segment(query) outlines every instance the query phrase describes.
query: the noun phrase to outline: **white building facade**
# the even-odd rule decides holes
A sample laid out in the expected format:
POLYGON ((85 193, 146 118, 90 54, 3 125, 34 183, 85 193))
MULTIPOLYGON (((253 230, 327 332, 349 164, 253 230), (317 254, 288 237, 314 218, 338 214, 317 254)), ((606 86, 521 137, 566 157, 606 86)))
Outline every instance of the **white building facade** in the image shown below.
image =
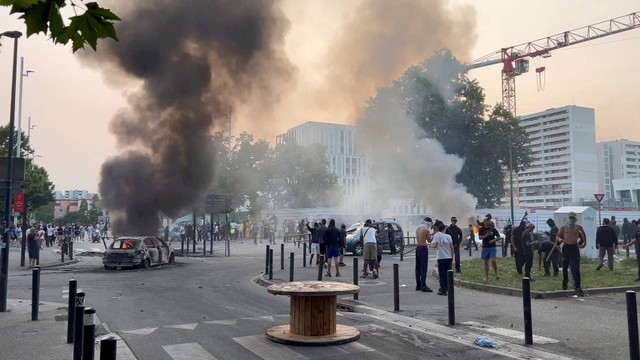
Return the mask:
POLYGON ((298 145, 304 146, 316 143, 323 144, 326 148, 326 155, 328 160, 330 172, 337 177, 337 184, 343 188, 348 202, 358 201, 351 198, 360 193, 365 186, 366 170, 366 164, 363 155, 358 151, 355 139, 356 126, 350 125, 315 122, 306 122, 302 124, 287 130, 287 132, 276 137, 276 146, 282 144, 291 139, 298 145))
POLYGON ((66 190, 64 191, 54 191, 54 199, 57 200, 81 200, 86 198, 86 196, 90 194, 87 190, 66 190))
MULTIPOLYGON (((597 144, 598 152, 599 182, 599 192, 605 194, 605 198, 625 201, 633 198, 630 193, 627 193, 623 190, 629 190, 626 185, 624 189, 620 188, 616 188, 614 180, 621 179, 629 179, 640 178, 640 142, 621 139, 619 140, 603 142, 597 144)), ((635 181, 627 182, 623 184, 630 184, 635 181)))
POLYGON ((532 158, 531 166, 525 171, 518 174, 519 202, 520 207, 558 207, 575 204, 587 199, 593 199, 593 194, 598 192, 598 176, 597 153, 595 139, 595 109, 576 106, 564 106, 520 117, 520 124, 529 135, 532 158))

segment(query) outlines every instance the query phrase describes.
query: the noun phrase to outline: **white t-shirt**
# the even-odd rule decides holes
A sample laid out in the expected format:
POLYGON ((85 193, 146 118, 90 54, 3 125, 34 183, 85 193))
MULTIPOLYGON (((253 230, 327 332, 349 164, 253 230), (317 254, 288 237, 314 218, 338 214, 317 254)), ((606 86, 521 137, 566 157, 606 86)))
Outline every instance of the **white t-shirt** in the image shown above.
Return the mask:
POLYGON ((361 231, 364 237, 363 242, 364 243, 371 243, 376 244, 376 232, 374 228, 372 227, 366 227, 362 226, 361 231))
POLYGON ((434 235, 432 243, 437 244, 437 259, 452 259, 451 249, 452 243, 452 239, 450 235, 440 232, 438 232, 434 235))

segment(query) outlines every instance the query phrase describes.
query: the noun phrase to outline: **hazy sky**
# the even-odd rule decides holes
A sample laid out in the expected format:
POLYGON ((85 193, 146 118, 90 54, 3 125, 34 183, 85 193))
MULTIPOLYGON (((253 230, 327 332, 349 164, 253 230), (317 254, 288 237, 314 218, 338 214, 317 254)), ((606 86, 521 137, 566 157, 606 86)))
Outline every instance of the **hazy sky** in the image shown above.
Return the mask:
MULTIPOLYGON (((422 10, 419 2, 391 14, 401 21, 386 20, 376 27, 368 27, 384 6, 372 6, 362 1, 334 0, 330 1, 286 0, 281 6, 291 23, 285 44, 288 58, 297 68, 296 80, 292 88, 282 93, 282 101, 265 115, 251 106, 239 106, 233 118, 232 132, 248 131, 268 140, 294 126, 307 121, 353 123, 365 102, 377 87, 387 85, 408 64, 418 62, 429 56, 434 47, 451 47, 461 60, 472 60, 506 46, 518 44, 640 10, 640 5, 636 0, 603 1, 596 0, 566 1, 458 0, 444 1, 426 0, 422 3, 427 9, 435 3, 445 4, 439 11, 447 21, 440 23, 430 18, 431 10, 422 10), (367 40, 369 33, 380 41, 371 46, 367 40), (443 36, 431 36, 442 29, 443 36), (429 21, 427 32, 422 21, 429 21)), ((46 168, 57 190, 78 189, 97 191, 100 168, 105 159, 116 154, 115 141, 107 128, 117 109, 127 106, 126 97, 137 83, 120 79, 104 79, 99 69, 86 67, 68 47, 55 46, 43 35, 20 39, 19 56, 25 57, 25 70, 35 70, 24 80, 22 122, 26 133, 28 116, 36 126, 31 132, 32 144, 37 153, 36 163, 46 168)), ((639 77, 636 64, 640 54, 640 28, 620 34, 557 51, 542 63, 546 68, 545 91, 537 91, 535 71, 516 78, 518 115, 570 104, 595 108, 597 140, 627 139, 640 141, 640 121, 635 101, 640 99, 639 77)), ((9 114, 13 41, 3 37, 0 53, 0 122, 8 123, 9 114)), ((500 65, 495 65, 470 72, 485 89, 489 105, 499 102, 501 97, 500 65)), ((0 31, 25 30, 22 23, 4 8, 0 10, 0 31)), ((226 120, 218 123, 219 129, 227 127, 226 120)))

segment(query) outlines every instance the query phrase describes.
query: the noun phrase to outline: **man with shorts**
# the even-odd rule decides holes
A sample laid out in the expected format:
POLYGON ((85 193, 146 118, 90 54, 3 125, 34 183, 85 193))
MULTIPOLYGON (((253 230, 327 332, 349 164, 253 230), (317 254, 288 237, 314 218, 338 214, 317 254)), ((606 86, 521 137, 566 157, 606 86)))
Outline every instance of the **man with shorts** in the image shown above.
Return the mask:
POLYGON ((319 243, 317 230, 318 230, 319 225, 316 221, 312 229, 307 222, 306 226, 311 235, 310 248, 309 246, 310 252, 310 258, 309 265, 312 265, 314 255, 316 255, 316 264, 318 264, 320 255, 319 247, 319 243))
POLYGON ((481 258, 483 259, 484 263, 483 281, 488 281, 488 275, 489 263, 490 260, 495 274, 495 278, 499 279, 496 260, 497 251, 496 246, 497 241, 500 239, 498 231, 492 227, 492 221, 487 216, 482 223, 484 225, 479 230, 479 237, 482 241, 482 247, 481 258))
POLYGON ((364 224, 364 225, 360 230, 360 238, 363 242, 363 257, 364 261, 363 268, 363 275, 360 277, 366 278, 368 275, 368 268, 370 263, 373 263, 373 278, 378 278, 377 247, 376 236, 374 228, 372 226, 372 219, 367 219, 364 224))
POLYGON ((332 259, 335 259, 336 277, 340 277, 339 264, 340 250, 342 246, 340 229, 339 231, 336 227, 334 219, 330 219, 329 225, 324 235, 324 243, 326 247, 327 270, 326 277, 331 277, 331 271, 332 259))
POLYGON ((415 269, 416 291, 429 292, 433 291, 426 285, 427 276, 428 254, 428 247, 432 240, 431 232, 430 232, 432 225, 432 219, 429 217, 425 217, 421 222, 419 226, 416 230, 416 248, 415 269))
POLYGON ((586 234, 582 226, 577 224, 577 217, 575 212, 568 212, 569 221, 567 225, 561 227, 556 237, 558 245, 562 244, 562 258, 563 264, 562 268, 563 276, 562 289, 567 291, 568 283, 568 271, 570 267, 573 280, 574 288, 574 296, 579 297, 583 297, 584 293, 581 288, 580 261, 580 250, 586 246, 586 234))

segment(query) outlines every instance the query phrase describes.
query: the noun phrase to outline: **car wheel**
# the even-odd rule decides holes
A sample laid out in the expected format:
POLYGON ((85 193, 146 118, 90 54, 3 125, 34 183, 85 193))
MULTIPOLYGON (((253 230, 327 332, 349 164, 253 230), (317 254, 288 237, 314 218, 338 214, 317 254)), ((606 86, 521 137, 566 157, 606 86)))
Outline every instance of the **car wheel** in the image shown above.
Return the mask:
POLYGON ((363 254, 363 244, 360 242, 359 242, 355 244, 354 250, 354 254, 357 256, 362 256, 363 254))
POLYGON ((172 252, 172 254, 170 254, 168 263, 171 264, 175 264, 175 256, 172 252))
POLYGON ((140 264, 140 268, 145 269, 146 269, 150 268, 151 264, 151 262, 149 258, 145 258, 140 264))

